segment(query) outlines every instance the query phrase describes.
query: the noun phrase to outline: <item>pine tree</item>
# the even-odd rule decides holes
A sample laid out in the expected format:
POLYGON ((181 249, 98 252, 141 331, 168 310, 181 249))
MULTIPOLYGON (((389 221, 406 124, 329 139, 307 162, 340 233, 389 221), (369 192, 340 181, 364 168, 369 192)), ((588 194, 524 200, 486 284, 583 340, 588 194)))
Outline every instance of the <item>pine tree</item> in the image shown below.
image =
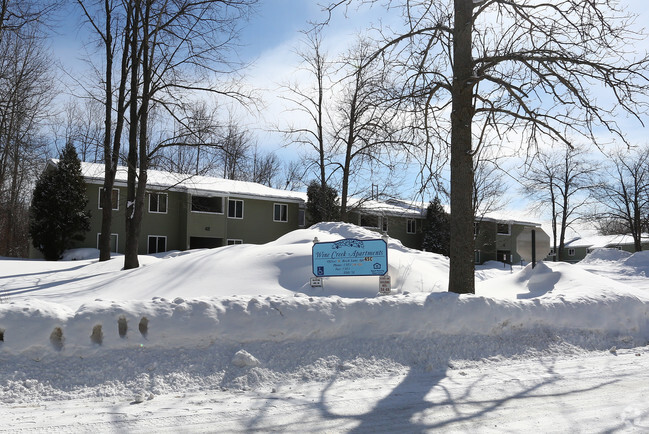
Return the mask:
POLYGON ((428 251, 441 254, 447 256, 449 255, 450 241, 450 223, 449 214, 446 213, 438 197, 434 199, 427 208, 426 218, 423 229, 422 250, 428 251))
POLYGON ((325 221, 338 221, 340 218, 340 207, 337 196, 337 191, 332 187, 327 185, 323 188, 319 182, 314 180, 307 186, 307 200, 306 209, 309 217, 309 221, 313 224, 325 221))
POLYGON ((69 142, 62 152, 56 167, 49 167, 42 174, 37 182, 33 195, 30 211, 30 221, 29 228, 33 246, 42 252, 46 260, 58 260, 64 251, 72 246, 72 242, 85 239, 85 234, 90 228, 90 211, 85 210, 88 200, 85 194, 86 188, 81 172, 81 164, 74 146, 69 142))

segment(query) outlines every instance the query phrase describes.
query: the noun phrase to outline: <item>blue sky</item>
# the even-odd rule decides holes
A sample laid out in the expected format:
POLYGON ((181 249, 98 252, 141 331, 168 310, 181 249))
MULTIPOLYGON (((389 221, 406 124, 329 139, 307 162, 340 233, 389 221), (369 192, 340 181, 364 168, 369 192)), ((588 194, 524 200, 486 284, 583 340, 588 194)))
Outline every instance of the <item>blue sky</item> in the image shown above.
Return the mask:
POLYGON ((317 19, 319 9, 315 4, 316 2, 308 0, 267 0, 259 3, 256 11, 245 26, 242 34, 245 52, 254 57, 288 40, 293 39, 298 32, 305 28, 308 20, 317 19))
MULTIPOLYGON (((308 27, 308 21, 317 21, 325 18, 318 0, 260 0, 255 13, 243 27, 239 55, 245 62, 255 61, 249 72, 250 86, 265 90, 262 97, 267 104, 259 115, 246 117, 249 126, 258 130, 258 140, 261 148, 277 151, 283 158, 295 158, 297 153, 295 149, 282 149, 282 136, 266 132, 273 123, 291 116, 279 103, 276 94, 279 86, 296 76, 297 59, 292 52, 301 38, 300 31, 308 27)), ((81 70, 85 68, 80 60, 86 55, 81 43, 86 37, 79 29, 78 6, 72 2, 64 14, 63 26, 59 27, 61 35, 54 40, 53 47, 55 56, 59 57, 66 71, 81 70)), ((335 52, 344 48, 356 32, 361 31, 385 13, 380 1, 372 10, 351 11, 347 20, 339 13, 326 31, 326 42, 328 51, 335 52)), ((649 24, 649 13, 646 0, 625 0, 620 3, 640 15, 638 22, 640 26, 649 24)), ((646 143, 646 129, 641 127, 635 122, 629 122, 627 132, 635 143, 646 143)), ((649 48, 649 43, 645 41, 636 47, 641 50, 649 48)), ((399 20, 395 14, 387 19, 399 20)))

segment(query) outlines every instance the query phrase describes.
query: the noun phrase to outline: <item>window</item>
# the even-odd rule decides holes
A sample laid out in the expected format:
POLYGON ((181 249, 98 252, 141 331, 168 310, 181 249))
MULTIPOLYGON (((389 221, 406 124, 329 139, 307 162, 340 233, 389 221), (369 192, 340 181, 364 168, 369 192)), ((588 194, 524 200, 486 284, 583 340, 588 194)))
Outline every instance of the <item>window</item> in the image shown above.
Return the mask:
POLYGON ((498 223, 497 226, 497 233, 503 235, 510 235, 510 225, 506 223, 498 223))
POLYGON ((474 253, 474 260, 475 264, 480 264, 480 252, 479 250, 475 250, 474 253))
POLYGON ((408 219, 407 222, 407 227, 406 231, 408 234, 412 234, 416 233, 416 220, 414 219, 408 219))
POLYGON ((552 248, 550 250, 549 256, 555 256, 556 252, 555 254, 555 250, 556 249, 552 248))
POLYGON ((192 196, 191 201, 191 212, 199 212, 210 213, 223 214, 223 197, 192 196))
POLYGON ((158 253, 167 251, 167 245, 166 247, 167 237, 165 236, 150 235, 148 238, 148 248, 147 253, 150 254, 158 253))
POLYGON ((379 217, 374 215, 367 215, 361 214, 360 219, 360 225, 364 227, 377 228, 379 227, 379 217))
POLYGON ((278 222, 287 222, 288 220, 288 205, 286 204, 274 204, 274 210, 273 221, 278 222))
MULTIPOLYGON (((114 233, 110 235, 110 251, 114 253, 118 253, 118 234, 114 233)), ((97 233, 97 249, 99 249, 99 245, 100 237, 101 233, 97 233)))
MULTIPOLYGON (((119 208, 119 189, 113 189, 112 192, 111 196, 112 208, 114 210, 118 210, 119 208)), ((98 209, 103 209, 103 201, 104 203, 103 196, 104 188, 100 186, 99 191, 99 199, 98 201, 99 205, 98 209)))
POLYGON ((305 210, 303 209, 299 209, 298 216, 298 223, 299 227, 304 227, 305 225, 305 210))
POLYGON ((243 219, 243 200, 229 199, 228 202, 228 218, 243 219))
POLYGON ((149 213, 167 213, 167 193, 149 193, 149 213))
POLYGON ((474 222, 474 226, 473 224, 474 230, 474 239, 479 234, 480 224, 478 222, 474 222))
POLYGON ((241 239, 228 239, 227 241, 227 245, 238 245, 243 244, 243 240, 241 239))
POLYGON ((568 251, 568 255, 571 256, 575 256, 575 249, 573 248, 569 248, 568 251))
POLYGON ((382 232, 387 233, 388 231, 388 218, 386 217, 381 217, 381 228, 382 232))

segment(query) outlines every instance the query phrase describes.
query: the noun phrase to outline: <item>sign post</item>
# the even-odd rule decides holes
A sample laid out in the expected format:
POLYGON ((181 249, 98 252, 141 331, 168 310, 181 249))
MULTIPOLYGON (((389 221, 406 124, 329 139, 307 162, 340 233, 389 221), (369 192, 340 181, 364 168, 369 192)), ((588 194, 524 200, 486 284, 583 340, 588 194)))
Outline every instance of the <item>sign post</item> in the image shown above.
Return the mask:
POLYGON ((389 274, 385 274, 385 275, 379 277, 379 293, 382 295, 389 295, 391 292, 391 278, 389 274))

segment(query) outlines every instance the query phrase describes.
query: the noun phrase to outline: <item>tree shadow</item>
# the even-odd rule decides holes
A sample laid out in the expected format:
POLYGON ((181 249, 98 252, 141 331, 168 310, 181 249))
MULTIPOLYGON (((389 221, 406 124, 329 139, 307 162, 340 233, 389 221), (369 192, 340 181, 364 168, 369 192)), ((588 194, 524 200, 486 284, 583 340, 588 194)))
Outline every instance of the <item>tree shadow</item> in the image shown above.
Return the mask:
MULTIPOLYGON (((334 378, 322 390, 319 401, 313 403, 305 402, 301 404, 313 409, 325 420, 334 424, 342 431, 354 433, 398 432, 426 432, 440 430, 451 430, 470 431, 476 422, 486 419, 509 403, 523 400, 554 399, 565 396, 589 392, 615 383, 620 380, 601 381, 594 385, 553 392, 543 390, 562 380, 562 376, 554 372, 554 362, 544 368, 540 378, 532 382, 527 378, 522 381, 515 381, 510 392, 504 391, 502 395, 495 398, 491 395, 484 397, 484 389, 493 385, 487 374, 468 380, 473 382, 459 388, 451 387, 455 383, 461 383, 463 376, 450 378, 448 370, 427 373, 413 369, 383 398, 377 401, 370 410, 363 413, 351 414, 332 410, 334 404, 341 402, 327 398, 338 379, 334 378)), ((253 430, 259 427, 258 422, 264 418, 261 414, 248 427, 253 430)), ((329 423, 325 427, 332 428, 329 423)))

